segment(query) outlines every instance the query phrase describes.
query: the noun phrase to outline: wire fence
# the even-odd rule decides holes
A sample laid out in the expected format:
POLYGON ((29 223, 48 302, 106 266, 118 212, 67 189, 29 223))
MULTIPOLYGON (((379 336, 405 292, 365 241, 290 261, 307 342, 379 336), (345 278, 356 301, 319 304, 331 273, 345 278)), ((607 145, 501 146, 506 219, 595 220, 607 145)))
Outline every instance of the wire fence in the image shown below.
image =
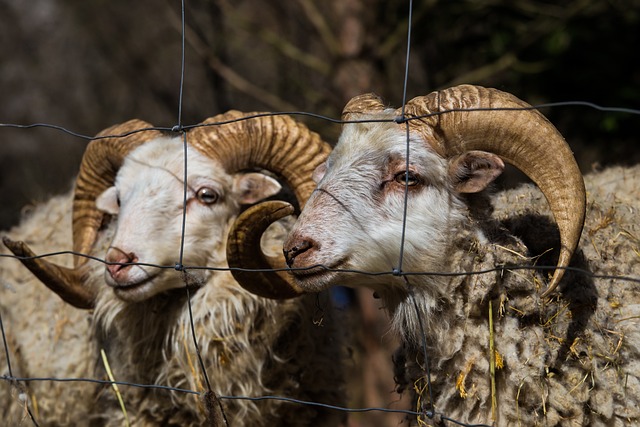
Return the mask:
MULTIPOLYGON (((487 424, 468 424, 448 417, 446 413, 440 413, 433 406, 434 399, 432 394, 425 404, 415 410, 392 409, 379 407, 357 408, 341 407, 313 401, 305 401, 287 396, 235 396, 219 395, 210 381, 198 347, 198 338, 191 314, 191 328, 192 342, 199 359, 199 368, 205 379, 204 391, 199 391, 156 384, 141 384, 111 379, 107 380, 91 378, 55 378, 51 377, 25 378, 14 376, 11 362, 13 358, 5 331, 6 326, 0 310, 0 327, 8 373, 0 378, 20 391, 23 384, 34 382, 92 383, 111 386, 125 386, 194 395, 227 401, 237 400, 260 401, 274 400, 350 413, 375 412, 396 413, 418 420, 419 424, 426 425, 430 420, 465 426, 483 426, 487 424)), ((96 137, 80 134, 64 127, 46 123, 21 124, 1 123, 0 128, 13 128, 27 130, 37 128, 48 128, 87 140, 123 137, 136 132, 155 130, 183 136, 185 154, 184 173, 185 191, 183 205, 181 241, 177 261, 174 265, 162 265, 135 262, 127 263, 108 262, 103 258, 72 251, 58 251, 41 254, 31 257, 19 257, 12 255, 0 254, 0 262, 9 262, 13 259, 29 260, 69 255, 86 258, 105 265, 134 265, 164 269, 173 269, 186 273, 193 270, 226 271, 234 270, 256 272, 251 269, 236 269, 184 264, 183 253, 186 230, 185 220, 187 208, 186 194, 188 164, 186 154, 188 142, 187 131, 202 126, 220 126, 233 121, 192 125, 184 124, 182 116, 183 87, 189 71, 185 69, 185 0, 181 2, 182 47, 180 92, 176 125, 167 127, 150 127, 119 135, 105 135, 96 137)), ((405 192, 403 224, 398 266, 382 272, 330 268, 322 265, 315 265, 306 269, 321 268, 328 271, 373 276, 388 276, 409 278, 413 276, 449 276, 474 275, 521 270, 555 270, 556 266, 534 265, 499 265, 494 268, 467 272, 425 271, 419 272, 403 270, 403 258, 407 212, 407 196, 405 192)), ((404 109, 407 98, 407 79, 410 71, 409 62, 411 43, 413 1, 408 4, 409 11, 402 111, 398 118, 379 120, 400 123, 408 123, 412 120, 419 120, 435 114, 447 114, 453 112, 465 112, 471 114, 475 111, 500 110, 496 109, 469 109, 447 110, 419 117, 406 117, 404 109)), ((608 107, 582 101, 565 101, 542 104, 520 109, 541 109, 562 107, 587 108, 603 111, 640 115, 640 110, 622 107, 608 107)), ((420 345, 424 362, 424 375, 427 380, 427 386, 431 395, 431 375, 427 351, 429 336, 424 332, 423 315, 414 299, 415 314, 420 323, 422 341, 420 345)), ((362 120, 345 121, 310 112, 298 111, 287 111, 261 114, 244 117, 237 120, 250 120, 257 117, 274 115, 306 116, 338 124, 362 122, 362 120)), ((640 283, 640 277, 609 274, 596 274, 584 269, 565 266, 566 270, 574 271, 593 278, 640 283)), ((25 399, 24 407, 32 424, 37 426, 40 422, 34 414, 30 403, 25 399)), ((189 311, 191 310, 190 286, 185 278, 185 289, 189 311)), ((409 162, 409 138, 407 134, 407 162, 409 162)), ((271 269, 263 271, 290 271, 296 269, 271 269)), ((208 420, 214 419, 208 414, 208 420)))

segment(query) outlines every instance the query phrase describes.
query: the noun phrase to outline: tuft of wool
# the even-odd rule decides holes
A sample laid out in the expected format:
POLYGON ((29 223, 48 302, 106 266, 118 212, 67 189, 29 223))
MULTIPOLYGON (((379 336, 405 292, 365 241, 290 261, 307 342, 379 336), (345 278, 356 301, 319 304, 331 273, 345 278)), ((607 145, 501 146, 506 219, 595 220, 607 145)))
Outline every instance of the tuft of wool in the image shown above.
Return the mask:
MULTIPOLYGON (((539 298, 551 269, 519 269, 525 265, 553 266, 557 258, 558 234, 542 194, 531 184, 493 195, 493 216, 482 219, 487 241, 477 241, 470 235, 460 234, 453 246, 458 249, 450 258, 459 271, 482 271, 505 265, 505 270, 440 279, 439 287, 447 290, 435 311, 420 312, 426 326, 424 331, 413 331, 395 356, 399 389, 414 389, 416 407, 437 412, 462 422, 509 426, 625 426, 640 422, 640 213, 640 165, 629 168, 618 167, 585 176, 588 200, 586 221, 580 244, 571 264, 572 269, 567 271, 556 294, 545 300, 539 298), (426 340, 430 378, 426 377, 421 339, 426 340), (491 373, 492 359, 496 373, 491 373), (491 316, 493 331, 488 325, 491 316)), ((415 323, 416 313, 409 296, 395 308, 394 319, 411 317, 415 323)), ((442 425, 437 420, 422 416, 419 425, 442 425)), ((420 286, 414 286, 414 299, 421 301, 420 286)))

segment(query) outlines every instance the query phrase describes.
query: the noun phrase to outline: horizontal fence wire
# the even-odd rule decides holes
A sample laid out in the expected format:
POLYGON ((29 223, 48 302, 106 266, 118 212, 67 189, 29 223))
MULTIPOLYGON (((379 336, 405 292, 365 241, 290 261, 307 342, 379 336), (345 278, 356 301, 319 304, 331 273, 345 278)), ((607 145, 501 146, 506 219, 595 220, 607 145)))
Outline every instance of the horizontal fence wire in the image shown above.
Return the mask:
MULTIPOLYGON (((59 257, 65 255, 73 255, 104 264, 106 266, 110 265, 151 267, 161 269, 173 269, 179 271, 198 270, 221 271, 264 272, 281 271, 286 272, 322 269, 331 272, 349 273, 370 276, 469 276, 518 270, 552 271, 560 267, 553 265, 498 265, 493 268, 482 270, 463 272, 433 271, 406 271, 396 268, 376 272, 352 269, 330 268, 320 264, 304 268, 261 269, 250 269, 193 265, 184 265, 182 261, 182 247, 178 262, 172 265, 162 265, 150 263, 135 262, 121 263, 109 262, 102 258, 69 250, 50 252, 28 257, 5 254, 0 254, 0 259, 28 260, 59 257)), ((406 410, 377 407, 365 408, 348 408, 329 405, 319 402, 308 402, 284 396, 217 396, 222 400, 249 400, 254 401, 279 400, 302 405, 316 406, 349 413, 377 412, 402 414, 413 417, 424 416, 431 418, 438 416, 440 420, 448 421, 452 424, 466 426, 480 426, 485 424, 466 424, 438 413, 431 408, 425 409, 421 412, 406 410)), ((202 395, 202 392, 156 384, 140 384, 123 381, 113 381, 88 378, 55 378, 51 377, 31 378, 14 377, 10 370, 8 375, 0 376, 0 380, 16 383, 25 383, 37 381, 66 382, 85 382, 106 385, 114 385, 163 390, 180 393, 202 395)), ((568 266, 559 268, 576 272, 595 279, 610 279, 640 283, 640 277, 596 274, 584 269, 568 266)), ((83 138, 94 139, 91 137, 81 136, 67 129, 52 125, 40 124, 40 126, 48 127, 83 138)), ((0 325, 3 335, 5 355, 9 364, 11 359, 4 334, 4 327, 2 323, 2 313, 0 313, 0 325)), ((176 132, 173 128, 154 127, 149 129, 176 132)), ((210 123, 205 126, 223 126, 231 121, 216 123, 210 123)), ((116 138, 123 135, 109 135, 104 138, 116 138)), ((197 344, 197 338, 193 330, 193 342, 197 344)), ((250 120, 252 116, 238 119, 239 120, 250 120)), ((255 115, 260 117, 270 115, 270 113, 255 115)), ((207 387, 211 392, 211 386, 207 378, 207 387)), ((640 111, 631 111, 632 114, 640 114, 640 111)), ((424 351, 426 355, 426 343, 423 343, 424 351)), ((34 425, 38 424, 31 414, 34 425)), ((206 379, 206 370, 201 365, 206 379)), ((196 126, 186 126, 183 128, 192 128, 196 126)), ((440 112, 436 114, 444 114, 447 112, 440 112)), ((362 120, 367 123, 372 120, 362 120)), ((330 119, 335 122, 343 121, 330 119)), ((189 292, 189 287, 184 288, 189 292)))
MULTIPOLYGON (((192 270, 262 272, 308 270, 322 269, 326 271, 357 274, 371 276, 401 276, 407 278, 411 276, 467 276, 519 270, 556 270, 558 266, 532 265, 497 265, 493 268, 466 272, 428 271, 403 271, 402 260, 406 224, 403 224, 403 243, 400 249, 399 267, 377 272, 349 269, 331 268, 321 265, 302 268, 263 269, 226 268, 183 264, 187 195, 187 131, 198 127, 223 126, 230 123, 262 117, 283 115, 295 117, 309 117, 339 124, 362 122, 384 122, 407 123, 428 117, 456 112, 472 113, 479 111, 548 109, 546 108, 588 108, 606 112, 613 112, 640 115, 640 110, 631 108, 603 106, 585 101, 570 101, 554 102, 519 108, 477 108, 444 110, 421 116, 405 116, 407 77, 409 70, 409 53, 411 46, 411 13, 414 5, 409 2, 409 26, 407 34, 407 48, 406 65, 403 88, 403 104, 401 114, 397 117, 388 119, 342 120, 306 111, 267 112, 254 114, 231 120, 204 124, 188 125, 182 124, 183 87, 185 76, 184 56, 185 50, 185 1, 181 3, 182 23, 181 78, 177 125, 165 127, 150 127, 116 135, 91 136, 82 134, 61 126, 45 123, 22 124, 0 123, 0 128, 12 128, 25 130, 44 128, 63 133, 84 140, 91 140, 124 137, 139 132, 154 130, 182 136, 184 141, 185 165, 182 234, 177 262, 172 265, 161 265, 138 262, 116 263, 88 254, 65 250, 41 254, 31 257, 19 257, 14 255, 0 254, 0 259, 32 260, 67 255, 73 255, 108 265, 155 267, 159 269, 173 269, 184 272, 192 270)), ((469 424, 458 421, 436 411, 430 406, 417 411, 383 408, 348 408, 283 396, 222 396, 216 396, 222 400, 248 400, 253 401, 276 400, 302 405, 315 406, 348 413, 377 412, 403 414, 414 418, 422 416, 464 426, 485 426, 485 424, 469 424)), ((140 384, 123 381, 103 380, 92 378, 62 378, 48 377, 26 378, 13 376, 10 350, 5 333, 5 327, 0 310, 0 330, 2 334, 4 351, 8 367, 8 375, 0 376, 0 380, 9 382, 19 387, 21 383, 40 382, 79 382, 153 389, 171 392, 200 395, 204 392, 155 384, 140 384)), ((640 283, 640 277, 595 274, 587 270, 574 267, 561 267, 597 279, 607 279, 640 283)), ((194 327, 190 301, 188 297, 193 344, 199 357, 199 364, 205 379, 207 391, 214 392, 198 349, 198 338, 194 327)), ((426 359, 428 337, 423 331, 422 350, 425 356, 426 376, 430 384, 429 364, 426 359)), ((38 425, 38 421, 33 415, 29 405, 25 403, 32 425, 38 425)), ((414 304, 418 320, 422 323, 422 316, 414 299, 414 304)), ((409 140, 407 127, 407 164, 409 161, 409 140)), ((405 190, 404 220, 407 216, 406 207, 407 194, 405 190)), ((429 396, 429 405, 433 405, 433 396, 429 396)), ((186 293, 190 292, 189 286, 185 286, 186 293)))
MULTIPOLYGON (((30 257, 22 257, 6 254, 0 254, 0 258, 27 260, 58 257, 64 255, 72 255, 89 259, 107 265, 129 266, 134 265, 164 269, 174 269, 179 271, 198 270, 257 272, 311 270, 319 268, 331 272, 351 273, 369 276, 467 276, 518 270, 554 270, 560 267, 549 265, 500 265, 490 269, 464 272, 430 271, 400 271, 396 268, 376 272, 352 269, 330 268, 320 264, 304 268, 261 269, 251 269, 189 265, 183 265, 181 251, 178 263, 171 265, 163 265, 136 262, 122 263, 109 262, 102 258, 73 251, 66 250, 46 253, 30 257)), ((481 426, 485 424, 468 424, 449 418, 430 409, 419 412, 406 410, 383 408, 347 408, 324 404, 320 402, 309 402, 282 396, 218 396, 222 400, 249 400, 253 401, 270 400, 279 400, 302 405, 316 406, 349 413, 378 412, 402 414, 414 417, 425 415, 429 418, 439 415, 439 419, 461 426, 481 426)), ((87 378, 54 378, 50 377, 34 378, 14 377, 9 371, 9 375, 0 376, 0 380, 16 383, 25 383, 37 381, 66 382, 83 382, 164 390, 174 392, 200 395, 202 392, 154 384, 139 384, 122 381, 112 381, 87 378)), ((601 110, 625 112, 631 114, 640 114, 640 110, 611 107, 604 107, 577 101, 545 104, 529 108, 517 108, 521 109, 542 108, 560 106, 585 106, 601 110)), ((203 125, 183 126, 179 131, 174 127, 151 127, 135 131, 157 130, 168 132, 180 132, 200 126, 221 126, 236 121, 272 115, 272 113, 263 113, 228 121, 203 125)), ((569 266, 560 268, 585 275, 595 279, 610 279, 640 283, 640 277, 596 274, 584 269, 569 266)), ((53 129, 80 138, 90 140, 97 138, 79 134, 63 127, 42 123, 33 125, 0 124, 0 127, 12 127, 24 129, 31 129, 35 127, 43 127, 53 129)), ((304 115, 323 119, 336 123, 371 122, 387 122, 398 121, 393 119, 377 120, 356 120, 344 121, 305 112, 288 112, 275 115, 304 115)), ((10 368, 10 356, 8 346, 4 337, 4 328, 0 312, 0 326, 2 330, 5 354, 10 368)), ((135 132, 119 135, 107 135, 99 138, 115 138, 129 135, 135 132)), ((490 109, 470 109, 454 111, 485 111, 490 109)), ((38 425, 32 413, 28 414, 34 425, 38 425)), ((211 392, 211 387, 202 364, 208 388, 211 392)), ((406 118, 406 121, 423 118, 426 116, 406 118)), ((429 115, 445 114, 451 111, 442 111, 429 115)), ((197 337, 193 331, 193 342, 197 344, 197 337)), ((426 344, 423 344, 424 350, 426 355, 426 344)))
POLYGON ((286 272, 307 271, 321 269, 328 272, 349 273, 375 277, 382 276, 440 276, 444 277, 473 276, 499 272, 503 273, 508 271, 521 270, 549 271, 558 270, 572 271, 594 279, 608 279, 640 283, 640 278, 626 275, 619 275, 597 274, 583 268, 570 266, 512 264, 504 265, 498 265, 493 268, 462 272, 440 271, 400 271, 394 267, 386 271, 373 271, 328 267, 322 264, 316 264, 308 267, 292 268, 288 267, 278 268, 266 268, 216 267, 193 265, 185 265, 178 263, 171 265, 137 262, 109 262, 102 258, 69 250, 65 250, 30 256, 19 256, 11 254, 0 254, 0 258, 10 258, 20 260, 29 260, 49 258, 65 255, 71 255, 95 261, 108 266, 112 265, 123 266, 135 266, 150 267, 160 269, 171 269, 179 271, 190 270, 226 271, 255 272, 286 272))
POLYGON ((30 129, 43 128, 55 130, 86 141, 123 137, 149 131, 156 131, 180 134, 191 129, 205 127, 215 127, 263 117, 277 116, 306 117, 317 119, 335 124, 366 123, 402 123, 450 113, 462 112, 511 111, 525 111, 564 107, 583 107, 604 112, 615 112, 636 115, 640 115, 640 109, 623 107, 605 106, 589 102, 577 100, 552 102, 520 107, 497 107, 475 108, 444 109, 439 111, 417 116, 400 116, 396 118, 366 119, 359 119, 345 120, 311 112, 299 111, 266 112, 250 114, 234 119, 198 124, 165 126, 150 126, 123 133, 94 136, 82 134, 61 126, 46 123, 26 124, 0 123, 0 128, 30 129))

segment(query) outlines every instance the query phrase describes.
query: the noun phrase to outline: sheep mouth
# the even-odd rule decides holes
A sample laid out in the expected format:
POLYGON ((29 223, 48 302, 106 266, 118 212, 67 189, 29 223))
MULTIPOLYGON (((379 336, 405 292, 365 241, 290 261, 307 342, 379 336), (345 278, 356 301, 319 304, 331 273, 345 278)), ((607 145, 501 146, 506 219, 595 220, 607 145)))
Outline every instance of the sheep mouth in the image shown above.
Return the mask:
POLYGON ((107 282, 113 289, 116 295, 123 300, 132 301, 138 301, 144 299, 153 286, 153 282, 157 275, 143 277, 141 280, 121 283, 111 283, 107 282))
POLYGON ((306 290, 313 291, 324 289, 332 285, 337 285, 336 281, 344 272, 344 268, 347 264, 346 260, 341 260, 330 265, 322 265, 320 264, 304 268, 293 268, 289 270, 300 287, 306 290))
POLYGON ((122 283, 111 285, 114 289, 126 291, 127 290, 136 289, 142 286, 143 286, 151 281, 156 277, 154 276, 147 276, 141 280, 134 282, 130 282, 122 283))

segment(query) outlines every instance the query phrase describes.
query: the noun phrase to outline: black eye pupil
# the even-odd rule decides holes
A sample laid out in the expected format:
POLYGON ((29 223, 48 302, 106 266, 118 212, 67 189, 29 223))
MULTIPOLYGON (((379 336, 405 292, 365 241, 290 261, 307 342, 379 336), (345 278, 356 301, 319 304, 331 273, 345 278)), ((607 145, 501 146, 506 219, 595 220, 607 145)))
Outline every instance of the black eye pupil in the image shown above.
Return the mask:
POLYGON ((202 188, 198 190, 197 195, 198 200, 202 202, 202 203, 209 204, 215 203, 218 199, 218 195, 213 189, 207 188, 202 188))
POLYGON ((408 174, 405 170, 405 172, 398 173, 395 177, 396 182, 410 186, 413 186, 418 184, 419 183, 419 179, 412 172, 408 172, 408 174))

